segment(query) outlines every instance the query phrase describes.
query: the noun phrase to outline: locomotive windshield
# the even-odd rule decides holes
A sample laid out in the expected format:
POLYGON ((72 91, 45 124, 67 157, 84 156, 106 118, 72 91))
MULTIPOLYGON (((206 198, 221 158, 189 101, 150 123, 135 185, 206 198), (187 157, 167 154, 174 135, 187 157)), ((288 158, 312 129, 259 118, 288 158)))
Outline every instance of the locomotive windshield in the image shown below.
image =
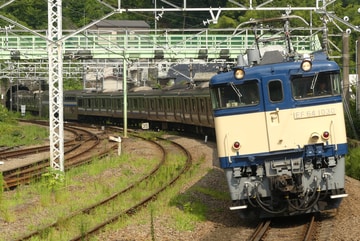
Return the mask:
POLYGON ((239 84, 232 82, 217 86, 210 91, 212 100, 212 104, 214 109, 225 108, 229 108, 242 106, 257 105, 259 102, 259 88, 256 80, 249 81, 243 82, 239 84))
POLYGON ((317 73, 312 76, 305 76, 307 77, 298 76, 294 77, 291 82, 293 98, 296 99, 312 98, 316 98, 325 96, 340 95, 341 93, 341 88, 340 77, 339 73, 332 73, 326 72, 328 73, 317 73))

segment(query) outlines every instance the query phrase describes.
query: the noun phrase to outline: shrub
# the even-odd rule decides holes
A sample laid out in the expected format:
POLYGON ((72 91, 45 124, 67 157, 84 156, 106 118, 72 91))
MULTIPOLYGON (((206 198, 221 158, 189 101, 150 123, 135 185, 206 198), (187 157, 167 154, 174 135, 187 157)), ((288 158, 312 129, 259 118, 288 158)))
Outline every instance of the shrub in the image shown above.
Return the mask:
POLYGON ((360 180, 360 147, 356 147, 358 148, 354 148, 350 149, 348 154, 346 157, 346 175, 350 176, 356 179, 360 180))

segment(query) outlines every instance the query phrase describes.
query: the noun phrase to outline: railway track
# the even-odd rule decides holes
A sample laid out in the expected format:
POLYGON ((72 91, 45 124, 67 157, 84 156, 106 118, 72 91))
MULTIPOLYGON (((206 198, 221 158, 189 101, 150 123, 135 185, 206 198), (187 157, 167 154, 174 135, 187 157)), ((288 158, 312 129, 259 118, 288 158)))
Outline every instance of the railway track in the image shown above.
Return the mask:
MULTIPOLYGON (((65 157, 66 162, 65 165, 65 169, 67 170, 76 166, 82 165, 92 160, 96 156, 100 157, 106 155, 118 146, 109 144, 106 148, 101 147, 101 141, 103 138, 86 129, 73 126, 66 126, 65 129, 73 134, 74 138, 64 143, 65 157)), ((26 184, 41 177, 41 175, 48 171, 49 165, 49 160, 47 156, 46 158, 26 164, 20 165, 14 168, 3 171, 4 187, 6 189, 11 189, 19 185, 26 184)), ((9 158, 16 158, 28 156, 31 159, 30 155, 49 151, 49 145, 19 150, 5 151, 0 153, 1 156, 5 163, 7 162, 9 158)), ((40 125, 46 125, 42 121, 40 125)), ((40 124, 37 121, 36 124, 40 124)))
POLYGON ((297 241, 295 240, 304 241, 308 241, 317 240, 316 237, 319 222, 316 215, 303 215, 296 218, 292 217, 288 219, 284 218, 280 220, 273 219, 261 220, 252 235, 249 239, 249 241, 273 241, 282 240, 297 241))
POLYGON ((94 235, 109 224, 115 222, 122 217, 134 214, 139 208, 143 207, 149 202, 154 199, 162 192, 170 186, 184 174, 191 167, 191 155, 187 150, 177 143, 164 139, 158 138, 155 140, 149 140, 161 150, 163 154, 157 165, 147 174, 128 186, 91 205, 70 213, 63 217, 36 230, 21 237, 16 238, 15 240, 26 240, 38 237, 47 239, 46 235, 51 235, 51 239, 56 240, 81 240, 86 239, 94 235), (86 228, 80 229, 76 228, 70 232, 69 228, 72 224, 77 223, 76 227, 78 227, 79 220, 83 220, 86 219, 86 228), (182 160, 178 161, 174 161, 174 155, 178 156, 182 155, 182 160), (101 214, 109 214, 107 215, 102 215, 101 220, 96 217, 101 214), (91 222, 91 220, 99 220, 96 222, 91 222), (155 180, 161 180, 160 182, 155 180))
MULTIPOLYGON (((6 161, 6 159, 13 158, 17 158, 22 156, 29 155, 42 152, 47 152, 51 149, 49 145, 45 145, 41 146, 33 147, 21 149, 13 148, 3 148, 0 152, 0 160, 2 161, 6 161)), ((74 142, 80 138, 81 138, 81 134, 77 132, 77 130, 73 128, 64 126, 65 131, 72 133, 74 136, 74 138, 64 143, 64 148, 75 145, 74 144, 74 142)), ((46 123, 41 121, 21 121, 23 122, 30 123, 38 125, 46 126, 46 123)))

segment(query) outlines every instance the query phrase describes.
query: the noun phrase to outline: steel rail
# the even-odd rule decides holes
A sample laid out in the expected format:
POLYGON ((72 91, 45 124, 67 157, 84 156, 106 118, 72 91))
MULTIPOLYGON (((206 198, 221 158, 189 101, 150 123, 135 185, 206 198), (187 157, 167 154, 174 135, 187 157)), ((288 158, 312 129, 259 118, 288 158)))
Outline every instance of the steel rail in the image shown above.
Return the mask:
MULTIPOLYGON (((123 189, 98 202, 94 204, 80 210, 74 212, 69 215, 65 218, 63 218, 59 221, 53 222, 53 223, 33 232, 30 233, 22 237, 17 239, 18 240, 26 240, 41 234, 42 231, 50 228, 54 228, 58 226, 59 226, 60 222, 63 223, 70 220, 70 219, 75 217, 75 216, 87 213, 87 214, 99 207, 108 203, 123 194, 127 193, 141 183, 147 180, 153 176, 165 162, 166 158, 165 154, 166 152, 163 146, 152 140, 147 140, 155 145, 160 149, 163 154, 162 157, 159 162, 149 173, 130 185, 123 189)), ((145 138, 138 136, 137 135, 138 138, 145 139, 145 138)))

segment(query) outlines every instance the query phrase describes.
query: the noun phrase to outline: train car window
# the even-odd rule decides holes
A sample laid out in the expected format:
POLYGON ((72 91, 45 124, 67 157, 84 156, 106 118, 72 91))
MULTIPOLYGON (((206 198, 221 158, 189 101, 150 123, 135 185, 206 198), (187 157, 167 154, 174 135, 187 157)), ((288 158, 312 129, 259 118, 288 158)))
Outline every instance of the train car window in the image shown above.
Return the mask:
POLYGON ((173 107, 172 103, 172 99, 171 98, 167 98, 166 109, 167 110, 169 111, 172 110, 172 105, 173 107))
POLYGON ((185 113, 188 113, 188 108, 189 110, 188 105, 188 100, 185 98, 183 101, 184 105, 184 109, 185 113))
POLYGON ((198 111, 197 110, 196 99, 192 98, 194 99, 191 99, 191 103, 192 109, 194 113, 198 111))
POLYGON ((144 109, 147 111, 149 111, 149 102, 148 98, 144 98, 143 101, 144 105, 144 109))
POLYGON ((268 83, 269 97, 271 102, 281 102, 283 99, 283 93, 282 82, 279 80, 273 80, 268 83))
POLYGON ((317 98, 326 96, 339 95, 341 94, 341 81, 339 73, 332 73, 326 72, 328 73, 317 73, 312 76, 305 76, 307 77, 298 76, 294 77, 291 82, 292 88, 292 94, 294 99, 317 98))
POLYGON ((182 98, 176 97, 175 102, 175 111, 176 113, 180 113, 181 111, 181 101, 180 103, 181 99, 182 98))
POLYGON ((158 104, 158 110, 163 111, 163 103, 164 99, 162 98, 158 99, 157 98, 158 104))
POLYGON ((139 110, 145 110, 145 102, 144 98, 140 98, 139 101, 139 110))
MULTIPOLYGON (((70 102, 71 101, 75 101, 75 97, 71 96, 66 96, 65 95, 64 100, 70 102)), ((35 96, 34 95, 34 97, 35 97, 35 96)))
POLYGON ((114 110, 118 109, 118 102, 117 98, 114 98, 113 101, 113 108, 114 110))
POLYGON ((112 109, 114 110, 118 109, 117 106, 117 99, 116 98, 112 98, 112 109))
POLYGON ((260 97, 259 96, 259 91, 258 82, 255 80, 250 80, 240 83, 241 84, 236 84, 233 82, 228 83, 223 85, 219 85, 210 89, 212 104, 213 109, 241 107, 246 106, 255 105, 259 104, 260 97))
POLYGON ((200 104, 200 108, 199 112, 201 113, 205 113, 206 107, 205 100, 202 98, 199 99, 200 104))
POLYGON ((155 110, 155 100, 154 99, 150 99, 150 110, 155 110))

